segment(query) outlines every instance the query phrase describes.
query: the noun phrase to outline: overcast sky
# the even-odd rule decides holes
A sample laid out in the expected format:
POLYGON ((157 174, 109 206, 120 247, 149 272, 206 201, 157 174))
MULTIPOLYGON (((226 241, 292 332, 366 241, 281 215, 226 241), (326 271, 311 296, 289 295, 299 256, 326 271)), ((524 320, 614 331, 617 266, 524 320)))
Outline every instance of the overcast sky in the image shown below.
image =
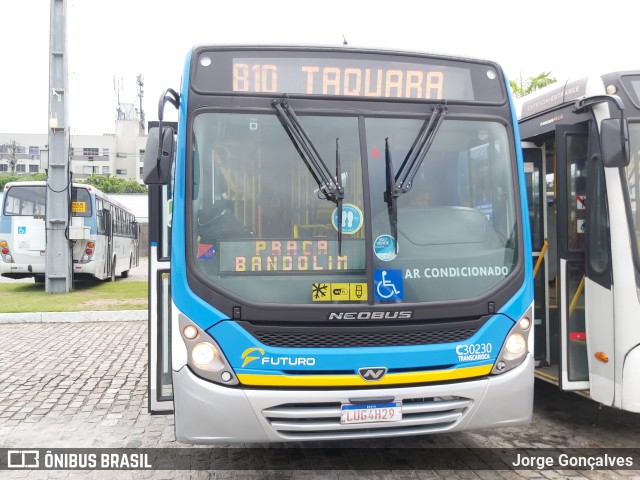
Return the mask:
MULTIPOLYGON (((120 100, 136 104, 136 75, 144 76, 144 108, 147 120, 157 120, 158 97, 166 87, 179 88, 184 58, 194 44, 241 44, 258 43, 342 45, 343 34, 350 46, 377 47, 457 54, 498 61, 510 79, 527 78, 548 71, 558 79, 588 72, 640 68, 639 48, 640 42, 640 1, 613 4, 568 0, 537 0, 532 2, 492 0, 482 2, 447 0, 438 2, 409 0, 373 1, 322 0, 318 1, 239 0, 67 0, 67 30, 69 94, 69 123, 73 134, 113 133, 117 102, 113 79, 121 79, 120 100)), ((50 0, 0 0, 0 133, 47 133, 50 0)))

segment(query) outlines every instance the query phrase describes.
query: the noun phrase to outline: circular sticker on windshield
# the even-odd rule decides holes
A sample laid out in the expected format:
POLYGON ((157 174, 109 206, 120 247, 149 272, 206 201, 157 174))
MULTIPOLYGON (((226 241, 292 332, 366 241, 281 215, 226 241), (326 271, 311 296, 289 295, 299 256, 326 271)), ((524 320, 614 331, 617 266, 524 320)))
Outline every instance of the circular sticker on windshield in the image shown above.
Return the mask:
POLYGON ((396 248, 396 240, 392 236, 387 234, 384 234, 377 237, 374 242, 373 246, 376 257, 383 261, 391 261, 395 259, 397 255, 396 248))
MULTIPOLYGON (((342 227, 341 229, 342 233, 351 235, 357 233, 361 228, 363 224, 363 213, 356 205, 348 203, 342 206, 342 227)), ((336 207, 332 214, 332 224, 335 229, 338 230, 338 210, 336 207)))

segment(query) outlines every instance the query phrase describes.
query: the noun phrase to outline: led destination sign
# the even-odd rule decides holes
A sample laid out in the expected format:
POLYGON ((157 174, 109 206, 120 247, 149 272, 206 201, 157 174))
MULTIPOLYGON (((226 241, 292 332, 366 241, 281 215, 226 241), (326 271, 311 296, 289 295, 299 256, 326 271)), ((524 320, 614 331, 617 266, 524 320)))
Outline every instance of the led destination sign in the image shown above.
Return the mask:
POLYGON ((372 65, 368 62, 348 60, 338 60, 324 61, 301 59, 279 59, 275 58, 263 59, 234 59, 233 68, 233 92, 250 92, 271 93, 284 92, 300 94, 395 98, 440 99, 445 98, 445 87, 472 94, 467 72, 462 70, 442 67, 432 67, 394 62, 372 65))
POLYGON ((220 272, 302 272, 348 270, 360 270, 365 268, 363 241, 343 241, 341 255, 338 255, 337 241, 319 240, 307 240, 292 239, 288 240, 267 240, 233 241, 220 242, 220 272))
POLYGON ((235 51, 202 51, 199 55, 192 81, 195 90, 204 93, 273 94, 336 96, 369 99, 406 99, 480 101, 494 102, 503 100, 504 95, 500 77, 492 65, 469 61, 390 54, 367 54, 360 52, 308 52, 268 51, 247 53, 235 51))

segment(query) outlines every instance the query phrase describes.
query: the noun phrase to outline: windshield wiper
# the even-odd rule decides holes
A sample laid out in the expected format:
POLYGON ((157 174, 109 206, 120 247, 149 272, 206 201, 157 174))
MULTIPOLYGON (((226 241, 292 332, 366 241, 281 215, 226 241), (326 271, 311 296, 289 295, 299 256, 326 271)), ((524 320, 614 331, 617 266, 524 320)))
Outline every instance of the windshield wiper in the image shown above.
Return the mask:
POLYGON ((289 104, 286 95, 281 98, 271 102, 276 111, 281 123, 318 186, 318 192, 323 198, 336 204, 338 217, 337 221, 338 237, 338 255, 341 255, 342 229, 342 208, 344 197, 344 189, 342 182, 339 148, 339 139, 336 139, 336 173, 334 177, 299 121, 295 113, 289 104))
POLYGON ((447 111, 446 101, 444 99, 440 104, 436 105, 431 116, 425 120, 418 134, 397 173, 394 172, 388 138, 385 139, 386 190, 385 199, 388 205, 388 210, 392 232, 395 240, 395 249, 397 254, 398 249, 397 226, 397 199, 412 188, 413 181, 426 155, 430 148, 447 111))

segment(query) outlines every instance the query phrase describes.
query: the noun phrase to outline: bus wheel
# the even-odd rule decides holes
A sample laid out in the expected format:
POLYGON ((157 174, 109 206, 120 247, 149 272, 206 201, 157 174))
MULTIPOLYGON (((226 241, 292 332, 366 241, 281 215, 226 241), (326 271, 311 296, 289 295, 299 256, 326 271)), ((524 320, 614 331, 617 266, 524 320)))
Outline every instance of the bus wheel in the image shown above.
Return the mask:
POLYGON ((128 278, 129 276, 130 270, 132 267, 132 257, 130 257, 129 268, 125 271, 122 272, 121 275, 122 278, 128 278))

